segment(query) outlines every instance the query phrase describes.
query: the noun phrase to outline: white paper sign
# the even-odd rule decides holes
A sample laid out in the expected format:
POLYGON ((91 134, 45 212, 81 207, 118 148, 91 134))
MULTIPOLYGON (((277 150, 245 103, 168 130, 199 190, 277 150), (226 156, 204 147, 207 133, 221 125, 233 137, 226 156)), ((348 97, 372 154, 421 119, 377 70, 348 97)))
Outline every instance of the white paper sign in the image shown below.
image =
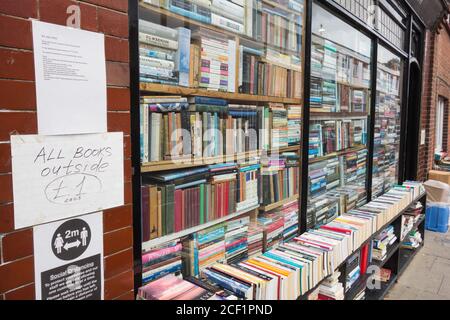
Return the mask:
POLYGON ((107 102, 106 69, 104 41, 104 34, 90 32, 32 20, 37 103, 38 125, 39 135, 52 135, 94 133, 107 132, 107 102))
POLYGON ((103 253, 103 214, 99 212, 77 218, 38 226, 33 228, 34 245, 35 289, 37 300, 100 300, 104 298, 103 253))
POLYGON ((99 134, 61 136, 18 135, 11 137, 11 142, 15 224, 16 229, 54 221, 124 205, 123 133, 105 133, 99 134))

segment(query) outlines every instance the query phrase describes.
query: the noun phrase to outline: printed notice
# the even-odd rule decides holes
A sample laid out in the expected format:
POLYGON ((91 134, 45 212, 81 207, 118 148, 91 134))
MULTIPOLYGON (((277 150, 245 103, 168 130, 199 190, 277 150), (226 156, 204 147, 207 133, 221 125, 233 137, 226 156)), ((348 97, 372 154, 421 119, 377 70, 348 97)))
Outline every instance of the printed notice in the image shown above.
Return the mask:
POLYGON ((72 135, 62 136, 16 135, 11 136, 11 142, 15 228, 18 229, 120 206, 124 204, 123 133, 104 133, 102 134, 72 135))
POLYGON ((90 32, 32 20, 33 32, 34 56, 35 67, 38 123, 39 135, 59 135, 70 134, 99 133, 107 131, 106 64, 105 59, 104 34, 90 32))
POLYGON ((102 212, 68 220, 38 226, 33 228, 34 238, 35 280, 36 300, 103 300, 103 223, 102 212))

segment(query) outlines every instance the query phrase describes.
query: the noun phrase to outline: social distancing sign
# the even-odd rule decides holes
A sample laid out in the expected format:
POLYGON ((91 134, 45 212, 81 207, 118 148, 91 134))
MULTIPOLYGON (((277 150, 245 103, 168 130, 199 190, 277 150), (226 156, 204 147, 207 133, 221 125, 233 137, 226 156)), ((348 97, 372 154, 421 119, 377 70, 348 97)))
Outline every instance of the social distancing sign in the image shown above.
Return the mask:
POLYGON ((80 217, 34 227, 34 246, 36 299, 41 300, 98 300, 103 299, 103 216, 101 212, 80 217))

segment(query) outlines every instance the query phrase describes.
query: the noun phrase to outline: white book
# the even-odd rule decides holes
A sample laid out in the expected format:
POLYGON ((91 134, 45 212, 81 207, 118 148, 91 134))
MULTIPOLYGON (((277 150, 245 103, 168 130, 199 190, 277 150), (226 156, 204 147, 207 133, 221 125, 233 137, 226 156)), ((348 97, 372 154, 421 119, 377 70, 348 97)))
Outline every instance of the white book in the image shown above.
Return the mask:
POLYGON ((236 91, 236 66, 237 54, 236 41, 234 40, 229 40, 229 46, 228 44, 229 50, 228 72, 228 92, 235 93, 236 91))
POLYGON ((159 68, 171 69, 173 70, 175 65, 173 61, 170 61, 164 60, 148 57, 141 56, 139 57, 140 61, 140 64, 147 66, 149 66, 159 68))
POLYGON ((214 25, 218 26, 230 31, 242 34, 243 32, 244 34, 244 29, 243 24, 233 21, 227 18, 221 16, 214 13, 211 13, 211 24, 214 25))
POLYGON ((173 50, 177 50, 178 48, 178 41, 173 40, 160 37, 155 35, 147 34, 143 32, 139 32, 139 41, 143 43, 152 45, 164 48, 172 49, 173 50))
POLYGON ((144 20, 140 19, 139 22, 139 31, 145 33, 153 35, 156 35, 160 37, 165 38, 176 41, 178 38, 178 34, 177 30, 170 28, 157 24, 144 20))
POLYGON ((150 157, 150 161, 152 162, 161 160, 160 153, 161 139, 160 134, 160 130, 162 119, 162 114, 158 113, 151 113, 151 128, 150 157))
POLYGON ((211 11, 236 22, 242 23, 243 25, 244 21, 245 11, 243 7, 237 5, 229 1, 225 0, 212 0, 212 2, 211 11))

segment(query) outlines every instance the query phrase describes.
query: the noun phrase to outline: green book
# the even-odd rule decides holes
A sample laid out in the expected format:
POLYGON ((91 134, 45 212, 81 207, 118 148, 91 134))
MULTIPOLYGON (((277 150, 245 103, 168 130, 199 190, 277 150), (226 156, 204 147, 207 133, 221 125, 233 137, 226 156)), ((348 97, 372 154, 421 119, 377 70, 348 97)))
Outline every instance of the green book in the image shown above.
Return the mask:
POLYGON ((175 185, 169 185, 167 186, 166 187, 166 213, 165 217, 166 225, 166 234, 170 234, 174 233, 174 224, 175 220, 174 205, 174 201, 175 185))
POLYGON ((204 196, 205 190, 205 185, 203 184, 201 185, 200 186, 200 209, 200 224, 204 224, 205 222, 205 194, 204 196))

